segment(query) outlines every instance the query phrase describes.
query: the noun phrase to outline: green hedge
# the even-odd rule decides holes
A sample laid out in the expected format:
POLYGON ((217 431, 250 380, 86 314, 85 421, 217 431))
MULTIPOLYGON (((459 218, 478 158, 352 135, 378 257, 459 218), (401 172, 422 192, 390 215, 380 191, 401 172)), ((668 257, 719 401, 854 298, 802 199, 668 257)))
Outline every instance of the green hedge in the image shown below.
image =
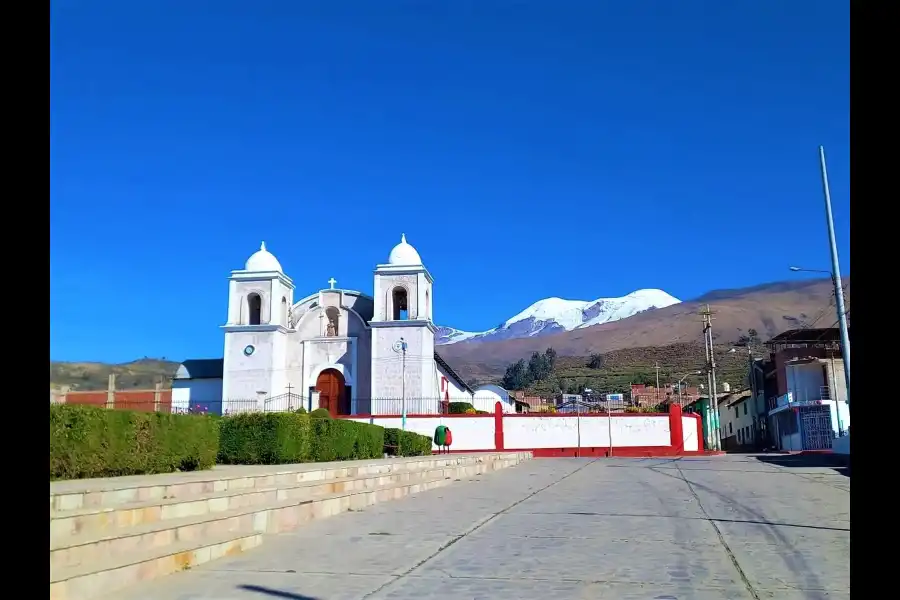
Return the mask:
POLYGON ((250 412, 224 417, 220 421, 220 439, 218 461, 225 464, 282 464, 303 462, 309 460, 311 444, 311 423, 308 415, 293 413, 264 413, 250 412))
POLYGON ((320 462, 375 458, 382 457, 384 445, 384 429, 379 426, 340 419, 315 418, 308 415, 293 413, 243 413, 221 419, 221 436, 219 462, 229 464, 281 464, 313 461, 320 462))
POLYGON ((423 456, 432 454, 432 438, 412 432, 394 428, 386 428, 384 431, 384 437, 385 453, 394 456, 423 456))
POLYGON ((219 447, 219 429, 218 420, 202 415, 181 415, 108 409, 94 406, 55 404, 50 406, 50 479, 70 479, 160 473, 204 469, 214 466, 219 447))
POLYGON ((448 414, 465 414, 468 409, 475 410, 474 406, 468 402, 450 402, 448 405, 448 414))

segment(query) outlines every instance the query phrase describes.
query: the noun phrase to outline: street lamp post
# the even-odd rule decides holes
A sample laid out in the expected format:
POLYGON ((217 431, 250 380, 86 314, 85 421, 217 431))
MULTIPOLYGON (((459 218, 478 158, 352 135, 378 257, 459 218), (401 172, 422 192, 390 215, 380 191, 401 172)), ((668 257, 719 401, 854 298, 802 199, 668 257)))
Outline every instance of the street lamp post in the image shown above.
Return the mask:
POLYGON ((682 388, 682 384, 684 380, 688 377, 692 375, 702 375, 703 372, 698 370, 699 371, 693 371, 686 374, 678 380, 678 390, 679 404, 683 409, 682 388))
MULTIPOLYGON (((836 309, 841 341, 841 351, 844 364, 844 371, 846 387, 846 401, 849 408, 850 402, 850 349, 849 334, 843 295, 838 253, 837 249, 829 184, 825 157, 824 146, 819 146, 819 158, 825 205, 826 219, 826 225, 828 234, 831 263, 831 269, 830 273, 834 287, 836 303, 836 309)), ((792 267, 791 270, 798 271, 808 270, 792 267)))

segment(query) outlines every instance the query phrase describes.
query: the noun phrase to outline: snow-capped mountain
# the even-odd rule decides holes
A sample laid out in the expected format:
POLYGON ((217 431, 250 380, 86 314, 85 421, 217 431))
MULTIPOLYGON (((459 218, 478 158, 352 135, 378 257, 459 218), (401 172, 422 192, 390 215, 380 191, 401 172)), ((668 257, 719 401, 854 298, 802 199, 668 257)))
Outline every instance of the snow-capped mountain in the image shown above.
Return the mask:
POLYGON ((660 289, 642 289, 619 298, 602 298, 591 301, 566 300, 554 297, 540 300, 494 329, 481 332, 467 332, 448 327, 437 327, 436 344, 450 344, 465 341, 488 341, 539 336, 593 326, 626 318, 647 310, 666 307, 682 302, 660 289))

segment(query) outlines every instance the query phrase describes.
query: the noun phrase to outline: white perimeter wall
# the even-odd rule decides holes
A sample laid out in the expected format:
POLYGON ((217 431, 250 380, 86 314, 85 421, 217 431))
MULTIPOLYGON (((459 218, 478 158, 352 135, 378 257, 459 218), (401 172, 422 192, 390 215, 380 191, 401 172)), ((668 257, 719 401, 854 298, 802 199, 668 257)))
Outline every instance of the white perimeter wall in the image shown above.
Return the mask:
MULTIPOLYGON (((442 424, 448 426, 452 433, 452 450, 490 450, 495 448, 494 433, 494 415, 477 417, 425 418, 407 417, 406 430, 433 438, 436 427, 442 424)), ((371 418, 351 418, 350 420, 375 424, 387 428, 402 429, 402 417, 383 417, 375 416, 371 418)), ((437 448, 433 443, 433 449, 437 448)))
MULTIPOLYGON (((663 446, 670 446, 670 426, 668 416, 626 417, 613 417, 599 416, 583 417, 533 416, 503 416, 505 448, 516 449, 590 447, 609 447, 612 439, 612 447, 663 446)), ((454 443, 457 438, 454 431, 454 443)))
MULTIPOLYGON (((610 434, 613 448, 634 447, 669 447, 671 440, 669 417, 665 415, 639 416, 618 416, 575 417, 516 415, 503 415, 504 448, 511 449, 562 448, 587 447, 610 447, 610 434)), ((483 416, 438 418, 432 417, 408 417, 406 429, 433 438, 435 428, 441 424, 448 426, 453 434, 452 450, 491 450, 495 448, 495 416, 483 416)), ((697 438, 697 419, 689 416, 683 416, 684 451, 696 451, 702 448, 697 438)), ((388 428, 402 428, 402 418, 397 416, 381 417, 376 415, 370 418, 349 418, 355 421, 371 423, 388 428)))
POLYGON ((682 427, 684 443, 684 451, 698 451, 702 449, 702 441, 698 437, 698 423, 699 419, 689 416, 682 416, 682 427))

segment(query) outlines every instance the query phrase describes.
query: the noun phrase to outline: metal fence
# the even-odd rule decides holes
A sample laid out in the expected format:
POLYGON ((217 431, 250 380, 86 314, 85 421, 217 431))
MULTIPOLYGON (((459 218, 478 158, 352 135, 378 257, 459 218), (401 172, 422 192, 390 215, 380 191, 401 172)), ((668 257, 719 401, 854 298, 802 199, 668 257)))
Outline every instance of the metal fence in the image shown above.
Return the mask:
MULTIPOLYGON (((255 398, 235 398, 220 400, 192 401, 188 404, 183 404, 176 401, 156 402, 152 399, 120 400, 110 403, 100 398, 91 402, 70 402, 74 404, 82 404, 111 409, 178 414, 201 414, 226 415, 250 412, 294 412, 302 409, 308 412, 326 403, 328 399, 317 399, 292 393, 273 396, 262 396, 255 398)), ((450 400, 435 398, 367 398, 347 399, 329 408, 338 414, 385 415, 424 415, 443 414, 469 412, 484 413, 493 413, 493 409, 476 411, 471 402, 450 400)))

